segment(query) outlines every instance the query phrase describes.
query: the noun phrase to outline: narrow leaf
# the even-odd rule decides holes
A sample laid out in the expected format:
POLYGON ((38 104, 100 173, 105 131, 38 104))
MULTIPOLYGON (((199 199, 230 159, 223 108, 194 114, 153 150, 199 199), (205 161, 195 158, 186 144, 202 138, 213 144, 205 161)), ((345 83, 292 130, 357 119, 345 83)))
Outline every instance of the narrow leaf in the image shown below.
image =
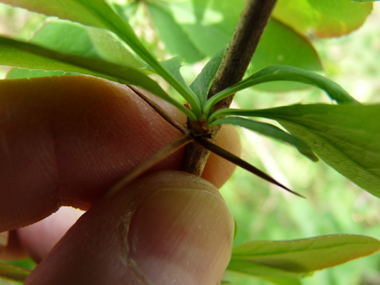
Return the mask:
MULTIPOLYGON (((114 35, 107 31, 102 29, 83 26, 72 22, 57 20, 51 20, 43 25, 28 42, 63 53, 97 59, 101 59, 118 64, 132 67, 140 70, 145 67, 121 42, 116 39, 114 35)), ((67 73, 60 71, 49 71, 12 68, 7 75, 7 79, 55 76, 78 74, 79 73, 67 73)))
POLYGON ((217 120, 210 124, 210 127, 220 124, 226 124, 237 125, 259 133, 282 141, 290 144, 296 147, 299 151, 299 152, 315 162, 319 160, 311 150, 307 144, 300 139, 290 134, 285 132, 279 128, 270 124, 264 123, 243 118, 239 117, 226 117, 217 120))
POLYGON ((31 272, 32 271, 23 268, 7 264, 1 263, 0 264, 0 277, 1 277, 17 281, 25 281, 28 276, 31 272))
POLYGON ((180 70, 182 66, 181 61, 179 57, 174 57, 168 60, 160 62, 166 70, 175 78, 191 95, 192 93, 194 97, 196 96, 194 93, 185 82, 185 81, 182 76, 180 70))
POLYGON ((255 265, 262 265, 292 273, 307 273, 335 266, 349 261, 355 259, 373 254, 380 249, 380 241, 371 237, 356 235, 339 234, 335 235, 321 236, 312 238, 286 241, 264 241, 260 240, 250 242, 234 247, 231 260, 243 260, 251 263, 255 265))
POLYGON ((293 81, 303 83, 317 87, 324 90, 330 98, 340 104, 361 104, 348 94, 341 86, 325 77, 315 73, 304 70, 292 66, 278 65, 274 66, 270 66, 263 69, 235 85, 220 92, 208 100, 208 101, 204 107, 204 109, 207 116, 213 105, 214 105, 219 101, 239 91, 261 83, 275 81, 293 81))
POLYGON ((289 106, 260 110, 243 111, 238 115, 263 117, 277 120, 291 133, 305 141, 318 156, 335 169, 361 187, 377 197, 380 197, 380 108, 380 104, 370 105, 332 105, 318 104, 302 105, 298 104, 289 106))
POLYGON ((169 96, 157 83, 141 72, 131 67, 119 65, 101 60, 92 59, 61 53, 35 45, 2 37, 0 37, 0 64, 5 65, 32 69, 53 70, 58 70, 66 72, 74 72, 96 76, 115 81, 120 81, 127 84, 140 86, 167 101, 172 104, 192 118, 195 118, 191 111, 185 107, 180 103, 169 96))
POLYGON ((190 87, 198 97, 200 101, 201 107, 206 103, 207 99, 208 92, 215 77, 220 65, 224 55, 226 47, 223 47, 220 51, 215 54, 208 62, 192 83, 190 87))
POLYGON ((15 79, 26 78, 28 79, 36 77, 49 77, 53 76, 72 75, 78 75, 83 73, 57 71, 37 70, 26 69, 13 67, 8 72, 6 76, 6 79, 15 79))
POLYGON ((67 0, 63 1, 55 0, 41 0, 37 1, 23 0, 1 0, 1 2, 8 4, 14 7, 20 7, 34 12, 41 13, 48 16, 55 16, 62 19, 65 19, 86 25, 110 30, 121 36, 127 43, 133 47, 137 47, 140 51, 143 49, 137 37, 130 26, 120 18, 104 0, 93 0, 89 1, 85 0, 67 0))
POLYGON ((284 189, 289 192, 305 199, 305 197, 291 190, 260 170, 250 164, 224 149, 210 142, 199 137, 194 137, 194 141, 205 148, 223 158, 229 161, 259 177, 284 189))
POLYGON ((300 279, 305 275, 301 273, 290 272, 272 267, 252 262, 237 258, 232 258, 226 270, 228 271, 246 274, 258 278, 269 281, 275 284, 288 285, 301 285, 300 279))

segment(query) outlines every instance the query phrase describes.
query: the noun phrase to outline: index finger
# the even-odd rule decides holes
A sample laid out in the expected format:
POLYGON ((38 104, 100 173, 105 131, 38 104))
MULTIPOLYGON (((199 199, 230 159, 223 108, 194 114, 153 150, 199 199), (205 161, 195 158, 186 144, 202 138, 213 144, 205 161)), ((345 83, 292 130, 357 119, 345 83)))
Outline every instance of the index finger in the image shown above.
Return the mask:
MULTIPOLYGON (((45 217, 63 205, 68 205, 86 209, 122 176, 162 147, 181 136, 181 133, 172 127, 126 86, 88 76, 64 76, 62 77, 39 78, 1 81, 0 88, 0 232, 24 226, 45 217)), ((177 169, 181 154, 176 153, 155 167, 159 169, 177 169)))
MULTIPOLYGON (((64 76, 56 77, 0 81, 0 231, 13 229, 33 223, 56 211, 61 205, 69 205, 83 209, 87 209, 107 191, 113 184, 152 154, 182 135, 126 86, 105 80, 87 76, 64 76)), ((211 158, 212 164, 206 168, 204 177, 219 187, 230 175, 234 167, 228 164, 220 158, 211 158), (217 164, 220 171, 207 171, 207 168, 214 169, 217 164)), ((177 169, 182 155, 180 150, 152 168, 158 170, 177 169)), ((184 117, 179 111, 166 105, 165 109, 176 117, 184 117)), ((227 147, 234 146, 236 153, 240 145, 226 139, 227 147)))

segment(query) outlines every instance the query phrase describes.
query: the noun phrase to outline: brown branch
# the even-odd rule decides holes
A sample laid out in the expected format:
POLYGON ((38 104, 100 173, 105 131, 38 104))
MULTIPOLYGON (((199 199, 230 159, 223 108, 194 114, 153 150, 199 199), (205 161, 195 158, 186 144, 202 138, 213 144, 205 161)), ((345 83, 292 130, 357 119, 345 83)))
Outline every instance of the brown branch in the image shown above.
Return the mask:
MULTIPOLYGON (((277 0, 247 0, 246 4, 240 18, 233 36, 228 46, 222 62, 214 81, 209 91, 208 98, 212 97, 215 94, 241 81, 247 69, 253 55, 257 47, 277 0)), ((227 102, 231 102, 232 98, 226 100, 227 102)))
MULTIPOLYGON (((277 1, 278 0, 247 0, 237 26, 229 44, 217 74, 211 87, 208 96, 209 98, 220 91, 241 81, 243 77, 270 17, 272 11, 277 1)), ((180 169, 187 172, 200 176, 206 164, 210 151, 195 143, 190 143, 185 148, 184 155, 182 160, 180 169)), ((211 142, 215 142, 221 126, 216 126, 208 133, 201 136, 202 138, 211 142)), ((233 100, 233 95, 217 103, 215 108, 228 108, 233 100)))

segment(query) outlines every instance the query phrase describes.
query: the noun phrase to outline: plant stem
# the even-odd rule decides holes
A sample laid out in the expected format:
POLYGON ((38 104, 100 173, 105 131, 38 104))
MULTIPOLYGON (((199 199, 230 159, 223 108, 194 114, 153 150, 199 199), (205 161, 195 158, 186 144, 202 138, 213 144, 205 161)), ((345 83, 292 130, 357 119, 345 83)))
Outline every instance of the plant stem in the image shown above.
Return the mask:
MULTIPOLYGON (((277 1, 278 0, 247 0, 234 33, 228 46, 220 67, 208 94, 209 98, 220 91, 233 85, 239 82, 243 77, 270 17, 272 11, 277 1)), ((179 169, 196 175, 201 176, 210 152, 201 146, 195 143, 190 143, 185 148, 184 155, 179 169)), ((211 142, 215 142, 217 136, 220 130, 220 126, 216 126, 209 131, 211 132, 201 137, 211 142)), ((215 108, 228 108, 233 100, 233 94, 216 104, 215 108)))
MULTIPOLYGON (((246 4, 240 18, 233 36, 228 46, 222 62, 212 85, 209 91, 208 98, 212 97, 215 94, 239 82, 243 77, 261 37, 270 17, 272 11, 277 1, 278 0, 267 0, 263 1, 259 0, 247 0, 246 4)), ((228 108, 233 98, 232 96, 222 104, 228 108)))

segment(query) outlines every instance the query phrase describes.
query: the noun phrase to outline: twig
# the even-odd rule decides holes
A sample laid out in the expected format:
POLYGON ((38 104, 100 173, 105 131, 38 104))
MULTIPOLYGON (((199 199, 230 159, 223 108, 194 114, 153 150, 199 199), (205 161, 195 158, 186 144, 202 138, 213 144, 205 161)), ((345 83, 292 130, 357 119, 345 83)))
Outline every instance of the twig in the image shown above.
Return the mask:
MULTIPOLYGON (((220 67, 209 92, 208 97, 212 96, 218 92, 239 82, 243 77, 269 19, 277 0, 248 0, 241 15, 233 36, 228 46, 220 67)), ((180 169, 187 172, 200 176, 206 164, 210 152, 206 149, 195 143, 190 143, 185 148, 183 159, 182 158, 180 169)), ((209 130, 211 132, 201 137, 210 142, 215 142, 221 127, 217 126, 209 130)), ((216 104, 215 108, 228 108, 233 99, 233 95, 228 97, 216 104)))

